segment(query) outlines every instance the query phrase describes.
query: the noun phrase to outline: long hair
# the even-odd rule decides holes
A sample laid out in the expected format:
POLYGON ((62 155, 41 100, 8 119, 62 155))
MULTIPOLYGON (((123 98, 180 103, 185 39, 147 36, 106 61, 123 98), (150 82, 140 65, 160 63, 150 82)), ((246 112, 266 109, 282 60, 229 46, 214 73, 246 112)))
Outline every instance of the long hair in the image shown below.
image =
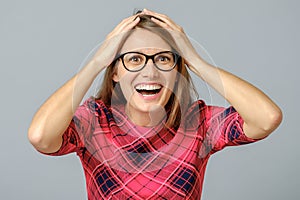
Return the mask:
MULTIPOLYGON (((169 128, 177 129, 180 126, 181 118, 185 113, 191 104, 193 100, 192 95, 198 96, 194 86, 191 79, 190 75, 186 68, 184 59, 180 58, 177 63, 178 79, 174 85, 173 92, 170 97, 165 107, 168 115, 165 125, 169 128)), ((126 100, 121 90, 120 85, 113 81, 112 77, 115 71, 115 65, 116 61, 114 61, 107 67, 101 87, 97 93, 95 98, 103 101, 105 105, 110 107, 113 99, 113 104, 124 104, 126 100)), ((140 15, 140 21, 135 27, 145 29, 158 35, 159 36, 170 45, 172 49, 178 52, 179 49, 170 33, 165 29, 162 28, 152 21, 151 18, 153 16, 145 15, 140 15)), ((123 40, 123 44, 131 33, 130 31, 123 40)))

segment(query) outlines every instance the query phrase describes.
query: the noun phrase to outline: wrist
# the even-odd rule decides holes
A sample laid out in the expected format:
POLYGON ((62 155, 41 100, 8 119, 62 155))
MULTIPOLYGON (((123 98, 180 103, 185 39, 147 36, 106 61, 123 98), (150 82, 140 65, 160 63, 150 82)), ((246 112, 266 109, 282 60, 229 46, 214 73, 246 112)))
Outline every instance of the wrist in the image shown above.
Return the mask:
POLYGON ((102 59, 97 58, 99 59, 94 58, 92 59, 91 59, 87 65, 88 68, 90 68, 98 74, 99 73, 105 68, 108 66, 104 66, 102 61, 100 60, 102 59))
POLYGON ((193 57, 187 60, 185 60, 185 61, 187 65, 192 71, 196 70, 198 70, 196 71, 201 70, 206 63, 201 57, 197 55, 198 56, 193 56, 193 57))
POLYGON ((85 65, 85 67, 80 71, 85 71, 85 73, 91 74, 89 75, 93 77, 96 78, 96 76, 106 67, 102 66, 101 66, 100 62, 96 61, 98 60, 92 59, 85 65))

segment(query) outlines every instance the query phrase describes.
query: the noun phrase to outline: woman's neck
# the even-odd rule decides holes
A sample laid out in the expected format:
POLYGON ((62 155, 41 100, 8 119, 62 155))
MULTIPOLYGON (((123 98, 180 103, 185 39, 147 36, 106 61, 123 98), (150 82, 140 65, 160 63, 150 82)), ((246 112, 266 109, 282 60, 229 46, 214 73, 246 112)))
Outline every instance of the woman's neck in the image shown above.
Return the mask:
POLYGON ((150 127, 158 125, 158 124, 163 122, 166 118, 166 113, 165 109, 160 106, 156 106, 152 108, 149 112, 146 112, 135 109, 129 105, 127 104, 125 107, 125 111, 130 120, 135 124, 139 126, 148 127, 150 127))

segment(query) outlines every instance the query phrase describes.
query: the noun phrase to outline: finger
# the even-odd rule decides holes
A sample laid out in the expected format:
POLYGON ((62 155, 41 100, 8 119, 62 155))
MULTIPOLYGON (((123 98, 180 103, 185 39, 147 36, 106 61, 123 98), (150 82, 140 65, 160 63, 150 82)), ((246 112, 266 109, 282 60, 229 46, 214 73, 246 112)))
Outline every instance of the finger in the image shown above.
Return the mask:
POLYGON ((127 32, 131 30, 139 23, 140 19, 138 16, 137 18, 136 18, 131 22, 130 22, 120 29, 120 33, 116 33, 118 34, 127 32))
POLYGON ((123 28, 129 24, 135 21, 138 17, 139 16, 135 15, 133 16, 132 16, 128 18, 122 20, 122 22, 117 25, 114 30, 118 30, 123 28))
POLYGON ((134 28, 139 22, 140 21, 140 17, 136 17, 135 19, 131 18, 129 18, 125 21, 121 23, 116 27, 115 28, 107 37, 107 38, 111 38, 115 36, 130 30, 134 28))
POLYGON ((131 16, 122 20, 113 30, 112 32, 115 32, 119 30, 120 29, 121 29, 128 24, 136 20, 137 18, 140 14, 136 14, 136 15, 131 16))
POLYGON ((131 17, 122 22, 119 26, 115 27, 118 28, 115 30, 119 30, 123 29, 129 25, 138 23, 138 22, 140 18, 137 16, 133 16, 135 17, 131 17))
POLYGON ((165 22, 172 23, 174 23, 169 17, 163 14, 157 13, 156 12, 145 9, 144 8, 144 13, 150 15, 151 15, 165 22))
POLYGON ((163 28, 168 28, 166 29, 170 28, 168 24, 162 21, 157 19, 158 18, 152 17, 151 16, 151 20, 157 24, 158 25, 162 27, 163 28))
POLYGON ((136 26, 139 22, 140 21, 140 17, 138 15, 132 22, 127 25, 126 29, 130 30, 136 26))
POLYGON ((183 27, 181 27, 176 24, 168 23, 161 21, 161 20, 154 17, 151 17, 151 21, 152 21, 161 27, 173 32, 184 33, 183 29, 181 28, 183 27))
POLYGON ((154 11, 145 10, 145 14, 147 14, 153 16, 153 19, 152 20, 156 23, 163 27, 166 27, 161 23, 157 23, 160 21, 159 20, 165 23, 167 24, 169 28, 172 28, 176 30, 180 31, 182 30, 180 26, 178 25, 172 20, 167 16, 165 15, 153 12, 154 11), (156 19, 154 18, 160 19, 158 20, 154 20, 156 19))

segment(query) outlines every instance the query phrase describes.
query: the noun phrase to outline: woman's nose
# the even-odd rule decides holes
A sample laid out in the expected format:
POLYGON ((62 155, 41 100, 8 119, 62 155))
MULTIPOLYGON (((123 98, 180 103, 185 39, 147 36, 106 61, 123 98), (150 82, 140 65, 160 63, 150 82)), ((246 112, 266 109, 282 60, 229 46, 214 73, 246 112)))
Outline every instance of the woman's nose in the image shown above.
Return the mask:
POLYGON ((148 77, 153 78, 158 76, 159 75, 159 71, 155 65, 152 59, 149 59, 148 62, 147 62, 145 67, 141 70, 141 74, 145 77, 148 77))

